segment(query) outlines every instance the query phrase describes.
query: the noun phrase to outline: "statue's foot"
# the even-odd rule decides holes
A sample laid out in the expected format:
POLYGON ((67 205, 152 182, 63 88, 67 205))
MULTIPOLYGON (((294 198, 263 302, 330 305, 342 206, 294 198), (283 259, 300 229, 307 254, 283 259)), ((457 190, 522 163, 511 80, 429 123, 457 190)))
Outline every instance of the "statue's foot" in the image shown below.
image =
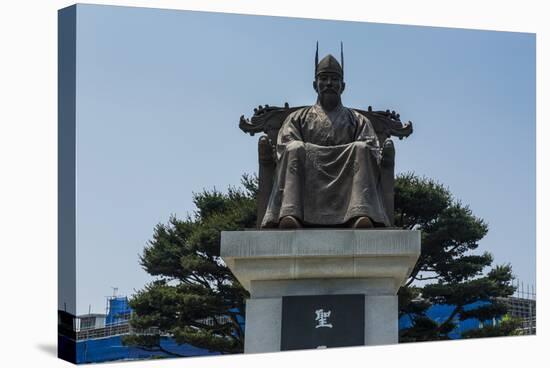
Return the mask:
POLYGON ((279 224, 279 228, 282 229, 291 229, 302 228, 302 225, 298 219, 292 216, 285 216, 280 220, 279 224))
POLYGON ((352 221, 351 226, 353 228, 360 229, 373 228, 374 226, 373 222, 371 221, 369 217, 363 216, 364 217, 359 217, 356 219, 352 221))

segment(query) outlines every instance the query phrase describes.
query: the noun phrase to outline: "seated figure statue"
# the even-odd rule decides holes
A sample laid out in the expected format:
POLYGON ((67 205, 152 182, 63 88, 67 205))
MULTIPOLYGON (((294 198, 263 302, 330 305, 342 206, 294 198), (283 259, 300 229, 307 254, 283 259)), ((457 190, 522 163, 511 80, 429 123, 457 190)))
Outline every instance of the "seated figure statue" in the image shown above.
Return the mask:
MULTIPOLYGON (((388 133, 384 135, 377 131, 367 116, 375 114, 369 107, 369 113, 344 107, 341 101, 341 95, 345 88, 342 54, 342 65, 330 54, 318 62, 318 51, 315 63, 315 79, 312 85, 318 96, 315 105, 290 109, 268 108, 255 112, 260 117, 278 109, 286 112, 276 128, 276 139, 265 123, 263 128, 276 142, 270 142, 269 136, 260 141, 260 166, 274 156, 268 198, 264 198, 264 204, 259 203, 261 228, 267 228, 334 227, 348 226, 354 228, 389 227, 393 221, 393 197, 393 162, 395 152, 388 133), (389 167, 391 172, 391 188, 384 188, 384 170, 389 167)), ((399 122, 399 116, 388 112, 382 115, 393 123, 399 122)), ((241 116, 241 129, 252 133, 249 122, 241 116)), ((412 125, 408 125, 400 136, 408 136, 412 131, 412 125)), ((262 189, 262 167, 260 167, 260 196, 262 189)))

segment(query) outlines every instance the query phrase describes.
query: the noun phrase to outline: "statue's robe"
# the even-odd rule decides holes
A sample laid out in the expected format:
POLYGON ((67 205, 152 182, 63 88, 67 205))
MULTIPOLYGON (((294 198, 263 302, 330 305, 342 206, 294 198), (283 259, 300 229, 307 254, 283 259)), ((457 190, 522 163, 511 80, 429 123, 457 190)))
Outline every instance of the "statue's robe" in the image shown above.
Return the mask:
POLYGON ((306 225, 336 225, 343 224, 356 217, 367 216, 377 223, 390 227, 390 222, 384 207, 380 173, 381 147, 377 136, 371 123, 366 117, 351 109, 341 106, 330 112, 325 112, 320 104, 294 111, 284 121, 278 134, 277 143, 277 166, 272 190, 265 215, 262 222, 262 227, 275 227, 283 216, 294 216, 306 225))

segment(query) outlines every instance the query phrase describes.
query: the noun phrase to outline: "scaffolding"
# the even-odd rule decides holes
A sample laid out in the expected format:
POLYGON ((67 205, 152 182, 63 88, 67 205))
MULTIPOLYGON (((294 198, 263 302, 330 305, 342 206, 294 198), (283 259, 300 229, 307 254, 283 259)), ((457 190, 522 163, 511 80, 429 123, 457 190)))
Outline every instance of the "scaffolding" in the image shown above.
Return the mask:
POLYGON ((524 335, 536 335, 536 294, 535 287, 531 285, 524 286, 523 282, 517 281, 515 293, 511 296, 497 299, 506 306, 509 315, 514 318, 519 318, 522 322, 520 329, 520 333, 524 335))

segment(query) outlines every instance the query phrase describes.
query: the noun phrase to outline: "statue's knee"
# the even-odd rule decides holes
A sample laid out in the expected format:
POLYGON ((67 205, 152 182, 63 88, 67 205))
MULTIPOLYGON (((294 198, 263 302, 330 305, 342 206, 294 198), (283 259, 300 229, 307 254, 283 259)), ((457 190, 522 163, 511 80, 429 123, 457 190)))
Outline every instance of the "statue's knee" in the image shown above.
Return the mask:
POLYGON ((361 151, 366 151, 367 149, 367 143, 363 141, 355 141, 357 142, 353 142, 353 145, 356 150, 361 151))

